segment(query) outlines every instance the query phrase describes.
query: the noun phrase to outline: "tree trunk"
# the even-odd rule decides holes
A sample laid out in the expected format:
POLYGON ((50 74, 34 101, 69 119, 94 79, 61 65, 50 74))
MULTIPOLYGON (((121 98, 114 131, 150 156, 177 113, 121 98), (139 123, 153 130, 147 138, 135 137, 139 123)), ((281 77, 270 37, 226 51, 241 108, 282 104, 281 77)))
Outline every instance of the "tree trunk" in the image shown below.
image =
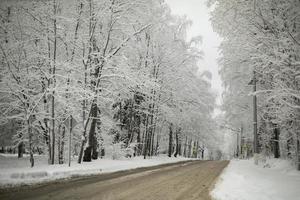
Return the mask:
POLYGON ((179 141, 178 134, 179 130, 176 130, 175 134, 176 146, 175 151, 176 149, 174 156, 174 157, 178 157, 177 156, 179 153, 179 141))
POLYGON ((149 144, 148 151, 149 149, 148 155, 151 156, 152 156, 153 144, 154 140, 154 94, 155 96, 154 91, 153 89, 151 93, 153 94, 153 95, 150 99, 150 101, 153 101, 153 103, 150 104, 149 111, 151 114, 149 115, 150 119, 149 137, 149 141, 148 146, 149 144))
POLYGON ((243 137, 244 137, 243 134, 243 125, 241 125, 240 134, 240 157, 243 157, 244 152, 243 151, 244 140, 243 137))
POLYGON ((141 136, 140 123, 139 123, 137 131, 137 147, 136 145, 137 148, 136 155, 139 156, 141 155, 141 136))
POLYGON ((78 158, 78 163, 80 164, 82 160, 84 148, 86 142, 85 135, 86 134, 83 134, 83 138, 81 142, 80 150, 78 158))
POLYGON ((134 114, 133 110, 134 106, 134 100, 130 101, 129 104, 130 108, 129 123, 128 136, 127 145, 126 145, 128 148, 133 141, 134 135, 134 128, 135 128, 133 123, 135 122, 134 119, 134 114))
POLYGON ((191 158, 192 154, 192 141, 193 143, 192 138, 189 143, 189 150, 188 157, 191 158))
POLYGON ((145 131, 144 136, 145 134, 143 145, 143 151, 144 159, 146 159, 147 150, 148 142, 148 114, 146 117, 146 122, 145 131))
POLYGON ((157 124, 157 117, 158 119, 157 115, 157 111, 158 112, 156 108, 154 123, 153 126, 153 134, 154 132, 153 137, 152 151, 152 155, 157 155, 158 137, 158 133, 157 124), (156 134, 156 145, 154 145, 155 143, 154 144, 155 132, 156 134))
POLYGON ((29 146, 30 162, 32 168, 34 165, 33 149, 32 144, 32 131, 31 127, 30 116, 29 119, 27 121, 28 137, 29 135, 28 141, 29 139, 29 146))
POLYGON ((51 164, 54 164, 55 157, 55 100, 54 93, 55 84, 56 58, 57 39, 57 35, 56 34, 57 30, 56 17, 57 7, 56 0, 53 0, 53 8, 54 18, 53 22, 54 30, 54 35, 53 54, 53 59, 52 78, 52 86, 53 92, 52 90, 51 105, 51 111, 52 133, 52 142, 51 159, 51 164))
POLYGON ((52 144, 51 145, 51 163, 53 166, 55 158, 54 155, 55 157, 55 121, 54 117, 55 117, 54 111, 55 113, 54 109, 55 105, 54 104, 54 94, 52 94, 52 101, 51 99, 52 104, 51 107, 52 105, 51 112, 51 119, 52 117, 51 122, 52 123, 51 130, 51 137, 52 135, 51 140, 52 144))
POLYGON ((274 139, 273 143, 274 147, 274 158, 278 158, 280 157, 279 144, 279 136, 280 132, 279 128, 276 127, 274 130, 274 139))
MULTIPOLYGON (((92 142, 93 140, 92 147, 92 158, 93 160, 97 160, 98 158, 98 153, 99 155, 98 148, 99 144, 98 146, 97 134, 96 134, 97 132, 95 131, 93 135, 93 138, 92 142)), ((96 125, 98 120, 99 122, 99 119, 94 120, 96 121, 96 125)))
POLYGON ((145 142, 145 131, 146 133, 145 127, 144 127, 141 139, 141 155, 144 155, 144 150, 145 144, 144 146, 145 142))
POLYGON ((83 158, 83 162, 91 162, 92 158, 91 157, 92 152, 92 148, 93 147, 89 146, 85 148, 83 158))
POLYGON ((193 158, 196 158, 196 150, 197 152, 196 147, 197 144, 195 140, 193 143, 193 158))
POLYGON ((66 130, 64 126, 62 128, 62 134, 60 140, 60 144, 59 159, 59 164, 63 164, 64 162, 64 148, 65 140, 64 142, 65 138, 65 132, 66 130))
POLYGON ((20 143, 19 141, 18 148, 18 158, 22 158, 23 157, 24 149, 24 143, 22 140, 20 143))
POLYGON ((198 154, 199 146, 199 142, 197 140, 196 145, 196 153, 195 158, 198 158, 198 154))
POLYGON ((237 137, 236 140, 237 138, 236 143, 237 143, 236 146, 236 156, 238 159, 239 155, 239 134, 237 131, 236 134, 237 137))
POLYGON ((157 133, 157 135, 156 139, 157 137, 156 142, 155 153, 156 157, 158 155, 159 145, 159 137, 157 133))
POLYGON ((191 143, 190 145, 191 140, 190 139, 187 143, 187 157, 190 158, 190 149, 191 143))
POLYGON ((147 141, 147 146, 146 146, 148 158, 149 157, 151 156, 151 146, 152 132, 150 127, 149 129, 147 141))
POLYGON ((97 140, 95 136, 97 119, 98 115, 98 107, 96 103, 94 102, 93 102, 91 110, 91 117, 92 119, 90 128, 88 138, 88 146, 84 152, 83 161, 85 162, 89 162, 93 159, 97 159, 98 155, 97 148, 97 140))
POLYGON ((68 165, 70 168, 71 164, 71 160, 72 144, 72 136, 73 120, 72 116, 71 114, 69 121, 70 121, 69 124, 69 139, 68 143, 69 141, 68 149, 69 147, 68 152, 68 165))
POLYGON ((297 157, 297 163, 298 161, 297 165, 297 168, 300 172, 300 143, 299 134, 298 132, 297 143, 296 147, 297 157))
POLYGON ((147 148, 146 146, 147 152, 147 154, 150 158, 151 154, 151 146, 152 132, 151 128, 150 126, 149 130, 147 142, 147 148))
POLYGON ((183 153, 184 157, 187 157, 187 135, 185 138, 184 148, 184 152, 183 153))
MULTIPOLYGON (((86 144, 87 140, 86 135, 87 131, 87 127, 89 123, 90 118, 91 110, 89 112, 88 117, 86 120, 87 101, 87 99, 84 99, 83 102, 83 124, 84 128, 83 133, 83 137, 82 135, 80 150, 78 158, 78 163, 81 163, 84 152, 84 148, 86 144)), ((84 87, 86 90, 87 82, 87 74, 88 64, 91 65, 91 61, 92 45, 92 4, 92 0, 89 0, 89 39, 88 56, 88 60, 85 64, 83 60, 85 72, 84 75, 84 87)), ((92 105, 93 107, 93 102, 92 105)), ((90 67, 91 69, 91 66, 90 67)), ((95 102, 95 99, 94 100, 95 102)))
POLYGON ((173 142, 172 139, 173 141, 173 137, 172 128, 173 124, 171 123, 169 126, 169 144, 168 153, 168 157, 171 157, 172 155, 173 146, 173 142))
POLYGON ((57 145, 57 149, 58 155, 57 153, 58 158, 58 162, 60 165, 60 158, 61 144, 61 125, 59 125, 58 128, 58 136, 57 140, 58 139, 57 145))
POLYGON ((153 127, 152 131, 153 131, 152 135, 152 139, 150 140, 152 141, 151 144, 151 156, 153 156, 154 152, 154 142, 155 134, 155 130, 153 127))

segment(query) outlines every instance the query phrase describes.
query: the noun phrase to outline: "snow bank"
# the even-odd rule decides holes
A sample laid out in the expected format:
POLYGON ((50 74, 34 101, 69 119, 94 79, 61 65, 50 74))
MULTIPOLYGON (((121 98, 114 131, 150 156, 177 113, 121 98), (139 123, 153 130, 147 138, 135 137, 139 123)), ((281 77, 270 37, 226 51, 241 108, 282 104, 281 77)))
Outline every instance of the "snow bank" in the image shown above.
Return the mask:
POLYGON ((295 168, 288 161, 277 159, 272 159, 267 161, 264 165, 255 165, 253 160, 232 160, 228 166, 224 171, 214 189, 211 193, 213 199, 218 200, 300 200, 300 172, 295 170, 295 168))
POLYGON ((181 157, 175 158, 174 157, 170 158, 163 155, 158 157, 154 157, 150 159, 144 159, 141 157, 137 157, 129 159, 117 160, 103 159, 99 159, 92 162, 85 162, 81 164, 77 164, 75 158, 70 167, 66 164, 60 165, 48 165, 46 156, 35 156, 35 167, 30 168, 28 158, 22 158, 18 159, 16 155, 14 156, 9 156, 0 154, 0 187, 7 187, 24 184, 30 184, 69 178, 81 176, 92 175, 103 173, 114 172, 124 170, 132 169, 142 167, 152 166, 169 163, 173 163, 186 160, 191 160, 186 158, 181 157))

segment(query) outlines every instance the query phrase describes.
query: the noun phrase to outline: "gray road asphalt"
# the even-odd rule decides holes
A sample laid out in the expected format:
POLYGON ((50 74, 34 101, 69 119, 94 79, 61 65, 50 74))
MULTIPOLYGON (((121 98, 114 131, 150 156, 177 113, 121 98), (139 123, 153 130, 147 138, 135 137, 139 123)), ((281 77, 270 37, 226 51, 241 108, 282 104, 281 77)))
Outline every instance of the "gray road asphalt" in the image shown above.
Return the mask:
POLYGON ((191 162, 184 162, 153 167, 144 168, 89 177, 54 182, 46 184, 33 186, 26 186, 5 190, 0 190, 0 200, 12 199, 16 200, 20 199, 53 200, 74 200, 78 199, 101 200, 197 200, 210 200, 209 191, 212 189, 217 178, 229 162, 227 161, 195 161, 191 162))

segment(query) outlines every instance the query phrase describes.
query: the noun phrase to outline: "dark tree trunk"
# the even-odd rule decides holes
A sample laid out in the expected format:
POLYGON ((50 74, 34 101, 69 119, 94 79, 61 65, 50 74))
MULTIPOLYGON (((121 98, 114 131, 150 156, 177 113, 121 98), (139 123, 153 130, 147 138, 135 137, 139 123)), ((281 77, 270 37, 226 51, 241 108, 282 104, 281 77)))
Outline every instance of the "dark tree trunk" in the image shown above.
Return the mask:
POLYGON ((156 142, 155 153, 156 157, 158 155, 159 145, 159 138, 157 133, 157 135, 156 139, 157 137, 156 142))
POLYGON ((151 146, 152 132, 151 128, 149 128, 149 130, 147 142, 147 148, 146 146, 147 152, 147 154, 150 158, 151 154, 151 146))
POLYGON ((51 141, 52 139, 51 143, 52 141, 51 146, 51 163, 53 166, 55 158, 54 155, 55 157, 55 122, 54 115, 55 117, 54 112, 55 112, 54 109, 55 106, 54 101, 54 95, 52 98, 52 109, 51 114, 52 112, 51 116, 52 118, 51 123, 52 121, 51 132, 51 137, 52 135, 51 141))
POLYGON ((182 144, 180 143, 182 143, 181 130, 182 129, 179 129, 180 133, 179 131, 178 140, 178 155, 181 156, 182 156, 182 153, 181 148, 182 144))
POLYGON ((274 131, 274 142, 273 140, 274 148, 274 158, 278 158, 280 157, 279 142, 279 136, 280 132, 279 128, 275 128, 274 131))
POLYGON ((93 159, 97 159, 98 155, 97 148, 96 129, 97 120, 98 114, 98 108, 96 103, 93 103, 91 110, 91 117, 92 119, 90 128, 88 138, 88 146, 84 152, 83 161, 85 162, 89 162, 93 159))
MULTIPOLYGON (((83 155, 83 161, 90 162, 92 158, 96 160, 98 156, 97 147, 97 141, 95 137, 97 118, 98 109, 97 104, 97 95, 98 91, 100 91, 97 87, 99 86, 101 74, 102 69, 104 65, 104 60, 100 63, 99 58, 93 58, 92 51, 97 51, 99 52, 94 40, 93 33, 95 29, 91 27, 95 25, 95 20, 93 14, 92 0, 89 0, 89 48, 88 59, 87 64, 84 64, 85 70, 87 69, 87 65, 91 66, 93 61, 96 65, 95 71, 91 75, 94 79, 91 80, 91 85, 93 86, 95 97, 92 103, 88 118, 85 123, 85 112, 86 108, 87 100, 83 100, 83 115, 84 129, 82 142, 78 159, 78 163, 80 163, 83 155), (91 119, 92 122, 89 130, 88 141, 88 146, 84 151, 84 147, 87 141, 86 139, 87 127, 91 119)), ((87 83, 87 73, 85 73, 85 87, 87 83)))
POLYGON ((188 157, 190 158, 192 154, 192 140, 190 140, 189 144, 189 148, 188 157))
POLYGON ((142 146, 143 155, 144 159, 146 159, 147 145, 147 131, 146 129, 144 134, 142 135, 144 135, 143 139, 144 137, 143 142, 143 148, 142 146))
POLYGON ((78 163, 80 164, 81 163, 84 151, 84 147, 86 142, 85 135, 86 134, 82 134, 85 136, 83 136, 84 138, 81 142, 81 143, 78 159, 78 163))
POLYGON ((187 141, 187 157, 190 158, 190 146, 191 146, 190 142, 192 140, 187 141))
POLYGON ((137 148, 136 152, 137 156, 140 156, 141 154, 141 137, 140 126, 140 122, 137 130, 137 148))
POLYGON ((192 153, 192 158, 195 158, 196 156, 196 141, 193 142, 192 153))
POLYGON ((151 155, 150 154, 151 148, 151 144, 152 132, 150 127, 148 131, 147 143, 145 144, 147 144, 146 149, 146 154, 149 158, 151 155))
POLYGON ((30 161, 31 167, 35 166, 34 165, 33 149, 32 140, 32 132, 30 119, 27 120, 27 124, 28 128, 27 126, 28 132, 29 147, 30 161))
POLYGON ((18 145, 18 158, 22 158, 23 157, 24 149, 24 143, 22 140, 18 145))
POLYGON ((60 157, 61 143, 61 125, 59 125, 58 128, 58 136, 57 140, 58 140, 57 145, 57 149, 58 155, 57 153, 58 158, 58 162, 60 165, 60 157))
POLYGON ((178 151, 179 156, 183 156, 182 155, 181 147, 182 148, 181 140, 179 140, 179 153, 178 151))
MULTIPOLYGON (((152 155, 157 155, 157 151, 158 139, 158 131, 156 126, 157 124, 157 116, 156 114, 154 121, 153 128, 153 136, 152 151, 152 155), (155 135, 156 132, 156 146, 154 142, 155 135)), ((157 114, 157 112, 155 113, 157 114)))
POLYGON ((129 106, 130 111, 129 111, 130 113, 128 119, 129 117, 129 122, 128 133, 127 137, 128 137, 126 141, 126 146, 129 147, 129 146, 132 142, 134 137, 134 130, 133 132, 134 127, 133 110, 133 105, 134 107, 133 101, 131 101, 128 106, 129 106))
POLYGON ((65 137, 65 131, 66 131, 65 127, 62 127, 62 134, 60 138, 60 139, 59 143, 60 141, 59 147, 60 145, 59 152, 59 164, 63 164, 64 162, 64 147, 65 141, 64 143, 65 137))
POLYGON ((238 159, 239 155, 239 135, 237 131, 236 133, 237 139, 236 137, 237 141, 236 139, 236 146, 237 144, 236 149, 236 156, 238 159))
POLYGON ((154 154, 154 145, 155 133, 155 129, 153 128, 152 138, 151 141, 152 139, 151 146, 151 156, 155 155, 154 154))
MULTIPOLYGON (((149 137, 148 150, 148 156, 152 156, 153 149, 154 135, 154 103, 150 105, 150 109, 151 115, 149 115, 150 119, 149 137)), ((152 100, 155 97, 151 97, 152 100)), ((152 93, 154 93, 153 91, 152 93)))
POLYGON ((197 140, 196 145, 196 151, 195 155, 196 153, 195 157, 198 158, 198 154, 199 146, 199 142, 197 140))
POLYGON ((148 119, 149 121, 148 116, 147 114, 146 118, 146 122, 145 131, 144 135, 145 135, 144 139, 143 148, 143 154, 145 160, 146 158, 147 153, 148 141, 148 136, 149 138, 148 133, 148 119))
POLYGON ((144 155, 144 151, 145 145, 144 146, 145 142, 145 132, 147 131, 143 130, 143 133, 141 139, 141 145, 140 143, 141 147, 141 155, 144 155))
POLYGON ((179 128, 178 131, 178 136, 177 134, 178 140, 178 155, 182 156, 180 155, 182 155, 181 148, 182 139, 181 134, 181 128, 179 128))
MULTIPOLYGON (((51 100, 51 119, 52 127, 51 125, 52 141, 51 158, 51 162, 52 166, 54 164, 55 156, 55 90, 52 91, 51 100)), ((57 44, 57 24, 56 17, 55 17, 54 17, 53 22, 54 27, 53 29, 54 33, 53 50, 53 60, 52 75, 52 82, 53 88, 55 88, 56 82, 55 78, 56 72, 56 62, 57 44)), ((53 0, 54 4, 53 5, 53 12, 54 16, 57 14, 57 4, 55 0, 53 0)))
POLYGON ((172 156, 173 144, 173 140, 172 142, 173 138, 172 127, 173 126, 172 123, 169 125, 169 144, 168 153, 168 157, 171 157, 172 156))
POLYGON ((187 135, 185 138, 184 148, 184 152, 183 153, 184 157, 187 157, 187 135))
POLYGON ((177 156, 179 153, 179 138, 178 134, 179 130, 176 130, 175 135, 176 145, 174 157, 178 157, 177 156))
POLYGON ((297 168, 300 172, 300 143, 299 136, 298 134, 297 141, 296 149, 297 153, 297 157, 298 165, 297 163, 297 168))
POLYGON ((98 143, 96 135, 94 135, 92 149, 92 158, 93 160, 97 160, 98 158, 98 153, 99 155, 98 150, 98 143))
POLYGON ((91 156, 92 152, 92 148, 93 147, 89 146, 84 150, 83 161, 86 162, 90 162, 92 160, 91 156))
MULTIPOLYGON (((44 126, 43 126, 41 121, 39 121, 39 123, 40 127, 43 131, 45 142, 47 146, 48 150, 48 164, 51 164, 51 151, 50 134, 50 129, 48 125, 48 121, 49 121, 48 119, 44 118, 44 126)), ((46 105, 47 101, 46 98, 44 96, 44 102, 46 105)), ((49 113, 47 108, 46 108, 47 106, 45 105, 45 109, 47 113, 49 113)))

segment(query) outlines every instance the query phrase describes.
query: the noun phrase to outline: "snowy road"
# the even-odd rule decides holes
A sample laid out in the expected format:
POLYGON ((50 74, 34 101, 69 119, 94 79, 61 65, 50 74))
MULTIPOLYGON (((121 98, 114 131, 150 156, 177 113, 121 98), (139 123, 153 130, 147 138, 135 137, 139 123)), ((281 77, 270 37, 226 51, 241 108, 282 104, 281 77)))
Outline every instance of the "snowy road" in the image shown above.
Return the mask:
POLYGON ((68 181, 58 182, 40 186, 28 187, 22 187, 18 189, 14 189, 9 191, 0 191, 0 199, 52 199, 61 199, 65 200, 70 199, 84 199, 107 200, 115 200, 119 199, 126 200, 140 200, 144 199, 151 200, 172 200, 176 199, 181 200, 191 200, 195 199, 200 200, 205 200, 209 199, 209 191, 212 187, 216 179, 227 165, 229 161, 195 161, 191 162, 180 163, 132 170, 107 174, 85 178, 76 179, 68 181))

